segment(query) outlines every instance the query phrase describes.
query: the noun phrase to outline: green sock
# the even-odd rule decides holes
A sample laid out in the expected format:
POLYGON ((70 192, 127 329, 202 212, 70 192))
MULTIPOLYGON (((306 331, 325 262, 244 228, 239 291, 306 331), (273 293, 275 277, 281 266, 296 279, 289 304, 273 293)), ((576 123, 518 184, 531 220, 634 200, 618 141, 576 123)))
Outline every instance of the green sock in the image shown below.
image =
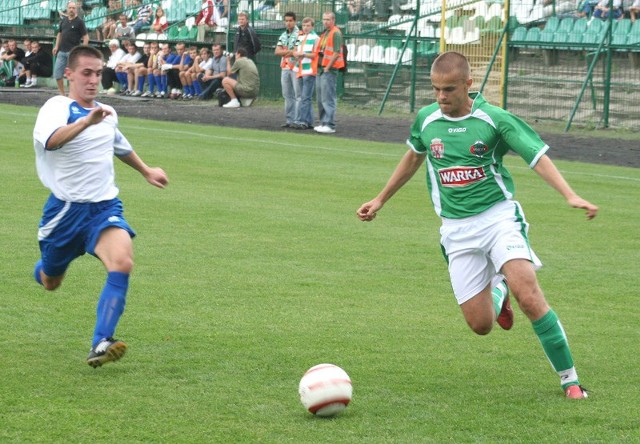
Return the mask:
POLYGON ((544 316, 537 320, 532 322, 533 328, 541 343, 545 353, 555 371, 560 375, 563 389, 571 385, 579 384, 568 342, 566 335, 558 318, 554 311, 550 309, 544 316))
POLYGON ((492 289, 492 293, 494 309, 496 313, 496 318, 500 314, 504 300, 508 294, 508 290, 503 280, 497 286, 492 289))

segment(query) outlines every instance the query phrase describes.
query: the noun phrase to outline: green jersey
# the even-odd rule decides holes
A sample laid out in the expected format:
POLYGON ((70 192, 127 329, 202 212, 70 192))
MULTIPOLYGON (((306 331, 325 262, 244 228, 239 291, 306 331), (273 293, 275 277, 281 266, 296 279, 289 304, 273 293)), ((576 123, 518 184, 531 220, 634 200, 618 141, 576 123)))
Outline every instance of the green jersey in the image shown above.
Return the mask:
POLYGON ((417 153, 426 154, 427 183, 433 205, 438 216, 454 219, 464 218, 481 213, 501 201, 512 199, 515 191, 512 176, 503 164, 503 157, 511 150, 520 155, 532 169, 539 159, 549 148, 529 125, 514 115, 485 101, 480 93, 470 93, 473 103, 471 113, 463 118, 451 118, 442 113, 437 102, 420 110, 412 127, 407 144, 417 153))

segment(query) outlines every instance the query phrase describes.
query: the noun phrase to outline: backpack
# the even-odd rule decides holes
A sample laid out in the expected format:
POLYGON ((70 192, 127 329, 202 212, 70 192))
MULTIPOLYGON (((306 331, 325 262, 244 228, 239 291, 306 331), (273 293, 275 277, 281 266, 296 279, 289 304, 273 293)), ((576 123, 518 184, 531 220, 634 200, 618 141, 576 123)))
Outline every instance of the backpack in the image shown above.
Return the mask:
POLYGON ((230 101, 231 101, 231 98, 227 92, 222 88, 218 88, 215 92, 214 94, 216 97, 218 101, 218 106, 221 107, 230 101))

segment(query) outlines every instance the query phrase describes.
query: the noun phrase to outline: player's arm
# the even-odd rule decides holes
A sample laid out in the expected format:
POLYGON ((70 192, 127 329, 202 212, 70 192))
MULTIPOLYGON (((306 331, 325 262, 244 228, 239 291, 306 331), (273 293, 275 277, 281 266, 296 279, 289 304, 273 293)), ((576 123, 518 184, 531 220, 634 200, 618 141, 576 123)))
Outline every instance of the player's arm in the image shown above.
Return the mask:
POLYGON ((149 183, 159 188, 164 188, 168 183, 168 178, 165 172, 161 168, 155 167, 150 167, 144 163, 140 157, 133 150, 126 155, 117 157, 123 162, 139 172, 149 183))
POLYGON ((47 141, 45 148, 48 150, 55 150, 72 140, 88 127, 101 122, 108 116, 112 114, 111 111, 98 107, 92 110, 86 117, 80 119, 75 122, 59 128, 51 135, 47 141))
POLYGON ((356 212, 357 216, 363 221, 372 221, 376 216, 376 214, 391 197, 405 184, 410 180, 420 167, 424 161, 426 154, 420 154, 410 149, 402 158, 389 180, 381 192, 372 200, 362 205, 356 212))
POLYGON ((55 56, 57 54, 60 42, 61 37, 61 33, 59 31, 56 36, 56 41, 54 46, 52 50, 52 54, 55 56))
POLYGON ((558 170, 550 158, 546 154, 541 157, 533 168, 535 172, 543 178, 546 182, 563 196, 571 207, 584 209, 589 220, 594 218, 597 215, 598 207, 583 199, 575 193, 558 170))

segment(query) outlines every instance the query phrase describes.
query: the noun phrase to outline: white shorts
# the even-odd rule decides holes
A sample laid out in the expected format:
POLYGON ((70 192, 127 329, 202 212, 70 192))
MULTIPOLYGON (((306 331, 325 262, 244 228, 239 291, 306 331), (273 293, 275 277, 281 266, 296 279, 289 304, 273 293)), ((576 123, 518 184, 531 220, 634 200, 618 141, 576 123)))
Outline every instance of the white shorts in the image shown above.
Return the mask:
POLYGON ((477 215, 461 219, 444 219, 440 230, 442 247, 447 261, 452 287, 459 305, 464 303, 479 293, 491 282, 494 287, 503 277, 499 273, 503 265, 510 260, 517 259, 530 260, 537 270, 543 265, 530 247, 527 234, 528 226, 520 204, 515 201, 504 201, 477 215))

